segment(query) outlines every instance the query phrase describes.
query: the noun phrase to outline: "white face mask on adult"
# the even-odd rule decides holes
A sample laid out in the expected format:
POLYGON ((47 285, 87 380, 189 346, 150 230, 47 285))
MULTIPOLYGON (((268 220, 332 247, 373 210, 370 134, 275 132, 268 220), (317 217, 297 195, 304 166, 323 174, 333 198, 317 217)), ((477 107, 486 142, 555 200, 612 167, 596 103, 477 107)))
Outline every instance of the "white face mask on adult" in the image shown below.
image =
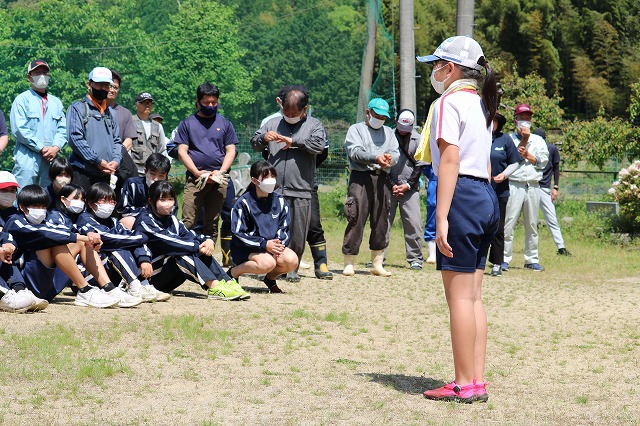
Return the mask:
POLYGON ((385 121, 384 119, 379 119, 371 115, 370 117, 369 115, 369 126, 374 129, 379 129, 384 125, 385 121))
POLYGON ((93 210, 98 218, 105 219, 110 217, 115 207, 115 205, 106 203, 96 204, 96 209, 93 210))
POLYGON ((293 117, 289 117, 285 115, 283 115, 284 120, 288 123, 294 125, 292 124, 297 124, 302 118, 301 116, 293 117))
POLYGON ((43 222, 43 221, 46 217, 47 211, 46 209, 30 208, 29 208, 27 213, 24 215, 31 224, 39 224, 43 222))
POLYGON ((39 75, 31 78, 33 78, 33 84, 35 88, 43 90, 47 88, 49 83, 50 77, 50 76, 43 75, 39 75))
POLYGON ((442 82, 437 81, 435 77, 435 73, 441 69, 442 69, 448 65, 444 65, 439 68, 434 68, 432 71, 430 79, 432 86, 434 89, 438 94, 442 94, 445 90, 445 83, 451 76, 451 74, 445 78, 442 82))

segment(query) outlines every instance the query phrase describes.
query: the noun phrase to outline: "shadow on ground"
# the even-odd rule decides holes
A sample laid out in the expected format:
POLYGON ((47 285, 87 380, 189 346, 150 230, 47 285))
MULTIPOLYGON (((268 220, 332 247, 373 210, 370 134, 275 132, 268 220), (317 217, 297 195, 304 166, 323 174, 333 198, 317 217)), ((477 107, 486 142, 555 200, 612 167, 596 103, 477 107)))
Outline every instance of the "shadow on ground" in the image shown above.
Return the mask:
POLYGON ((438 388, 446 384, 445 382, 422 376, 408 376, 400 374, 359 373, 355 374, 366 377, 371 381, 385 386, 394 388, 395 390, 409 394, 422 395, 425 390, 438 388))

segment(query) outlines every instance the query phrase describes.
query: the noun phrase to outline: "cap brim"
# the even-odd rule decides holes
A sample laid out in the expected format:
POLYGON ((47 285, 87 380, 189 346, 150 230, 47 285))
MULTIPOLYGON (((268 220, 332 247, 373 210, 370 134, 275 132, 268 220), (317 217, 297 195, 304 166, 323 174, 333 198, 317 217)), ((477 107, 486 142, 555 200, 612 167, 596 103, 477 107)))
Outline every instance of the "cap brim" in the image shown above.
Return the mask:
POLYGON ((429 55, 427 56, 417 56, 416 59, 420 62, 427 63, 431 63, 442 59, 437 56, 433 55, 429 55))
POLYGON ((397 124, 396 129, 403 132, 410 132, 414 129, 412 128, 414 127, 405 125, 397 124))
POLYGON ((6 189, 4 188, 14 187, 18 188, 20 187, 17 183, 13 182, 1 182, 0 185, 0 189, 6 189))
POLYGON ((374 108, 370 108, 377 114, 382 115, 388 118, 390 118, 388 111, 381 109, 373 107, 374 108))
POLYGON ((93 78, 90 80, 96 83, 106 83, 113 84, 113 80, 112 79, 100 78, 93 78))

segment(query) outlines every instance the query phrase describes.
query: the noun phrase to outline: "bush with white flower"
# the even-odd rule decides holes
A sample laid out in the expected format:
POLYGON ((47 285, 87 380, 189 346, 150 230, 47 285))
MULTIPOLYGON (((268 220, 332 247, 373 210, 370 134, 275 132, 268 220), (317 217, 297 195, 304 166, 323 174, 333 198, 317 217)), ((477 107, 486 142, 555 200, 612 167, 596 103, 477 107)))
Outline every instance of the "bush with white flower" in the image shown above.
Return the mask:
POLYGON ((618 179, 608 191, 612 198, 619 203, 620 209, 620 218, 625 225, 627 232, 636 232, 640 231, 640 160, 635 161, 626 168, 621 169, 618 175, 618 179))

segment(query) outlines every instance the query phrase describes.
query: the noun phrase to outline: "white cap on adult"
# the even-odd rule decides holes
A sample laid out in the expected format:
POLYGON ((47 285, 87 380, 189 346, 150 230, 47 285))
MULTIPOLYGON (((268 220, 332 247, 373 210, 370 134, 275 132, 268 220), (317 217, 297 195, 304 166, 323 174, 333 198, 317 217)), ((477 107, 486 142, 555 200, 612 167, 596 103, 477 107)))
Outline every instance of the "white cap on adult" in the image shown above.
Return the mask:
POLYGON ((432 55, 415 57, 419 62, 432 63, 439 60, 450 61, 456 64, 481 71, 483 67, 479 62, 486 62, 481 60, 484 56, 482 49, 477 41, 467 36, 454 36, 447 39, 441 43, 432 55))
POLYGON ((92 81, 98 83, 106 82, 113 85, 112 74, 111 70, 105 67, 96 67, 89 73, 88 77, 88 81, 92 81))

